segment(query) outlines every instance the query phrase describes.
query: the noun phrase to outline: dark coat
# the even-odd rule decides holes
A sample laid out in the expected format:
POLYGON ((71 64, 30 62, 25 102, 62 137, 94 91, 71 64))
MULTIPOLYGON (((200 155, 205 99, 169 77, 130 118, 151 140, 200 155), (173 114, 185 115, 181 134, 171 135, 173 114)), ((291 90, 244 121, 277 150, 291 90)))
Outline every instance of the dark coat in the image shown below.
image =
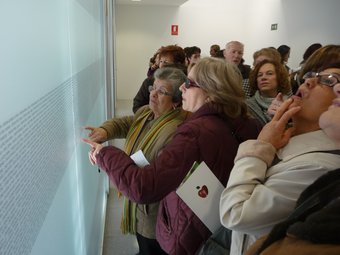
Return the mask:
POLYGON ((251 72, 251 67, 248 65, 246 65, 242 63, 241 62, 238 66, 239 69, 241 73, 243 79, 247 79, 249 78, 250 70, 251 72))
POLYGON ((211 234, 209 230, 192 211, 178 196, 175 192, 195 161, 199 162, 204 161, 225 187, 227 183, 239 143, 232 134, 230 126, 232 126, 238 137, 244 140, 256 138, 260 129, 258 123, 252 119, 239 119, 227 121, 207 105, 204 105, 181 125, 177 129, 172 141, 162 152, 159 157, 148 166, 141 168, 137 167, 125 153, 114 147, 104 147, 97 156, 98 165, 107 172, 111 180, 124 195, 139 203, 152 203, 161 200, 156 229, 156 237, 161 246, 167 253, 179 255, 183 254, 195 254, 211 234))
POLYGON ((133 100, 133 112, 136 113, 139 108, 145 105, 148 105, 149 103, 150 92, 149 91, 149 86, 153 86, 154 80, 155 80, 153 76, 149 77, 147 77, 143 82, 136 95, 133 100))

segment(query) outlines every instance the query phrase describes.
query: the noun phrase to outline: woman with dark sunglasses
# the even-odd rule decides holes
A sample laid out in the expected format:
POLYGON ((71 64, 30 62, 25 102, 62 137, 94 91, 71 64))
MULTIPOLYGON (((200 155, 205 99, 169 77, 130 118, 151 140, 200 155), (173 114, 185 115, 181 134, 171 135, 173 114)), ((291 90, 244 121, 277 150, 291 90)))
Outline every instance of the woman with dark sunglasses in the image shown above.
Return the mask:
POLYGON ((256 137, 260 129, 257 121, 248 117, 244 94, 242 90, 242 78, 236 66, 221 59, 213 58, 203 58, 189 71, 188 80, 181 85, 183 109, 192 113, 189 118, 178 127, 172 141, 165 147, 157 158, 147 166, 141 168, 136 165, 131 158, 122 151, 112 146, 104 147, 99 144, 85 140, 93 149, 89 158, 109 175, 110 179, 122 193, 134 201, 141 203, 151 203, 160 201, 156 230, 156 237, 163 250, 170 254, 183 255, 196 254, 202 245, 212 233, 175 192, 195 162, 205 162, 222 184, 226 185, 236 152, 240 141, 242 141, 256 137))

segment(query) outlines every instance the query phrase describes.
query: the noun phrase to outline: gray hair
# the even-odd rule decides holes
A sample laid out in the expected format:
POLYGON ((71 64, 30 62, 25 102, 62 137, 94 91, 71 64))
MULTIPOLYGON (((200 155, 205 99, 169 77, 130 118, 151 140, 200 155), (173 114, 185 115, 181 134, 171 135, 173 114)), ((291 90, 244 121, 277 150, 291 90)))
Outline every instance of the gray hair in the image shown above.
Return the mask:
POLYGON ((164 67, 156 70, 154 74, 154 78, 157 79, 161 80, 166 82, 172 86, 172 102, 177 103, 181 103, 182 99, 182 94, 179 88, 184 82, 186 82, 187 78, 183 71, 177 68, 169 67, 164 67))
POLYGON ((244 48, 244 44, 238 41, 229 41, 228 43, 227 41, 225 48, 228 49, 229 47, 230 46, 236 44, 234 45, 238 45, 242 47, 243 48, 244 48))

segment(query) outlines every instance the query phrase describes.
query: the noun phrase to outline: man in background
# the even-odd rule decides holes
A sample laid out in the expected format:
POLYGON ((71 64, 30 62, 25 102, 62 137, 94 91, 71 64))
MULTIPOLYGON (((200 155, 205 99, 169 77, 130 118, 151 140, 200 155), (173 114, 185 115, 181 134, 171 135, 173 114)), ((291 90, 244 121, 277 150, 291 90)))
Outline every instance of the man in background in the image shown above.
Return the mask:
POLYGON ((249 65, 242 64, 244 63, 243 55, 244 53, 244 46, 241 42, 237 41, 231 41, 226 44, 226 46, 224 52, 224 57, 226 61, 232 62, 238 67, 241 73, 243 80, 243 89, 247 99, 248 98, 251 97, 251 90, 249 84, 249 74, 251 69, 249 65))

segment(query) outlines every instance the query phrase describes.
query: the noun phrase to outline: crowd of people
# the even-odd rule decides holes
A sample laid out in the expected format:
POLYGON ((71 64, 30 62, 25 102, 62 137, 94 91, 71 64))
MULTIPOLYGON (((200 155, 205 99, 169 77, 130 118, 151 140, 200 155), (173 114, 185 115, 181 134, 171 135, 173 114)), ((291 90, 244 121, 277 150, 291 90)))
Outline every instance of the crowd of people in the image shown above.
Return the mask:
POLYGON ((136 235, 140 255, 167 254, 198 254, 212 233, 189 206, 180 198, 176 191, 196 163, 204 162, 225 188, 220 196, 219 212, 221 225, 232 232, 232 237, 228 253, 233 255, 274 254, 308 254, 312 250, 323 251, 317 254, 340 254, 339 228, 340 224, 340 173, 338 169, 340 164, 340 45, 327 45, 313 44, 307 48, 299 70, 293 70, 286 65, 290 54, 290 46, 284 45, 260 49, 253 54, 253 66, 246 65, 243 58, 244 46, 240 41, 229 41, 223 50, 216 43, 210 47, 210 57, 200 57, 201 49, 196 46, 184 48, 177 45, 161 46, 151 58, 146 77, 134 100, 133 107, 134 115, 110 119, 97 127, 87 126, 89 137, 82 140, 90 146, 89 161, 105 171, 114 185, 125 197, 122 225, 122 232, 136 235), (102 143, 115 138, 126 138, 124 150, 102 143), (141 150, 149 164, 141 165, 132 159, 131 155, 141 150))

